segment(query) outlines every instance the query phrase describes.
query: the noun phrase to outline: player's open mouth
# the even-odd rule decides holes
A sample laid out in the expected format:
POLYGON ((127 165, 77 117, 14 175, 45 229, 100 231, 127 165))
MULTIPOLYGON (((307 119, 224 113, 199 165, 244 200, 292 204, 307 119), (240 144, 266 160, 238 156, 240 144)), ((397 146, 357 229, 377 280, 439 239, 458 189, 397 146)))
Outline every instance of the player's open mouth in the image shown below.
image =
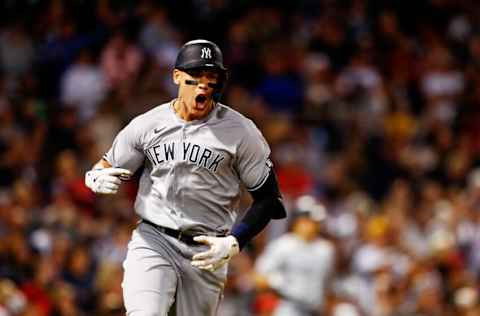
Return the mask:
POLYGON ((195 99, 195 107, 199 109, 204 109, 206 107, 207 103, 207 97, 205 95, 199 94, 201 95, 197 95, 195 99))

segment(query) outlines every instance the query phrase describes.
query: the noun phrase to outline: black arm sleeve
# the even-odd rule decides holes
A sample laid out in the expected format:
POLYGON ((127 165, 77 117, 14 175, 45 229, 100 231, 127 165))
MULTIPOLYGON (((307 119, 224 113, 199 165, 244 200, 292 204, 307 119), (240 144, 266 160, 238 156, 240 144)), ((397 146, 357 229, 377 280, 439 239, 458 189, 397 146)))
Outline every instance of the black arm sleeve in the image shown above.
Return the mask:
POLYGON ((232 235, 235 236, 239 243, 240 249, 261 231, 263 230, 271 219, 281 219, 286 217, 286 211, 284 207, 275 174, 273 170, 271 170, 264 184, 256 190, 250 192, 253 198, 253 202, 251 206, 247 211, 239 224, 236 225, 232 230, 232 235))

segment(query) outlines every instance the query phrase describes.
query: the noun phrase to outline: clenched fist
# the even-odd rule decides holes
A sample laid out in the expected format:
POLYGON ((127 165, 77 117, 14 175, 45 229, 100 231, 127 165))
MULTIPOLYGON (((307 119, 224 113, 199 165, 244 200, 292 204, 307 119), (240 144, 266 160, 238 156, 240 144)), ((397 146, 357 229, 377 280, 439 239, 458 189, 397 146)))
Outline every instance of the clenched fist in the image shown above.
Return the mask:
POLYGON ((95 169, 88 171, 85 175, 85 182, 86 186, 90 188, 93 192, 103 194, 113 194, 117 193, 121 180, 128 180, 132 174, 129 170, 121 168, 115 168, 111 168, 95 169))

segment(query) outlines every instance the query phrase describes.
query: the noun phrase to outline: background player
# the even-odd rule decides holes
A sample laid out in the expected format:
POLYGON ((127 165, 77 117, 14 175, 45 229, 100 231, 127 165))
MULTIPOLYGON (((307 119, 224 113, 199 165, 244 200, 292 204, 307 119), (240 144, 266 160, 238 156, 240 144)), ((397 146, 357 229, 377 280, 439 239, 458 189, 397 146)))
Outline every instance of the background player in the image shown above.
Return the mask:
POLYGON ((257 260, 256 265, 256 270, 258 274, 256 278, 257 284, 260 289, 271 289, 280 295, 280 301, 273 314, 277 316, 308 316, 320 314, 325 303, 328 282, 334 271, 335 257, 334 246, 330 241, 319 236, 320 228, 320 223, 326 216, 325 208, 321 204, 313 203, 306 208, 297 210, 293 220, 291 232, 271 242, 257 260))
POLYGON ((86 185, 95 193, 116 194, 122 179, 127 179, 140 167, 144 165, 134 209, 143 220, 133 233, 124 265, 123 293, 128 316, 151 315, 166 315, 175 303, 176 315, 214 315, 221 297, 227 269, 225 264, 252 238, 265 227, 269 220, 286 217, 270 159, 270 148, 253 122, 217 101, 227 77, 221 52, 216 44, 205 40, 193 40, 182 47, 176 59, 173 80, 179 86, 177 98, 133 119, 116 137, 111 148, 85 177, 86 185), (237 215, 242 184, 250 191, 254 202, 241 221, 231 229, 237 215))

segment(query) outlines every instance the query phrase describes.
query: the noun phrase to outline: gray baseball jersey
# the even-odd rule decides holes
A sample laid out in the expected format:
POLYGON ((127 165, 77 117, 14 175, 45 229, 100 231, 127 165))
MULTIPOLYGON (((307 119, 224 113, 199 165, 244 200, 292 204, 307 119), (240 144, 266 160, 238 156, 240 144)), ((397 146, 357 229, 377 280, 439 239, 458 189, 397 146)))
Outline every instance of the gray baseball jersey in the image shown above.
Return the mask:
POLYGON ((228 233, 237 215, 242 184, 249 190, 254 190, 262 185, 268 176, 271 165, 269 159, 270 149, 267 143, 253 122, 227 106, 217 103, 208 116, 202 119, 188 122, 183 120, 176 115, 172 101, 159 106, 135 118, 117 135, 110 149, 103 158, 114 167, 126 168, 133 172, 143 165, 145 166, 140 182, 135 205, 136 211, 141 217, 163 226, 195 233, 228 233))

